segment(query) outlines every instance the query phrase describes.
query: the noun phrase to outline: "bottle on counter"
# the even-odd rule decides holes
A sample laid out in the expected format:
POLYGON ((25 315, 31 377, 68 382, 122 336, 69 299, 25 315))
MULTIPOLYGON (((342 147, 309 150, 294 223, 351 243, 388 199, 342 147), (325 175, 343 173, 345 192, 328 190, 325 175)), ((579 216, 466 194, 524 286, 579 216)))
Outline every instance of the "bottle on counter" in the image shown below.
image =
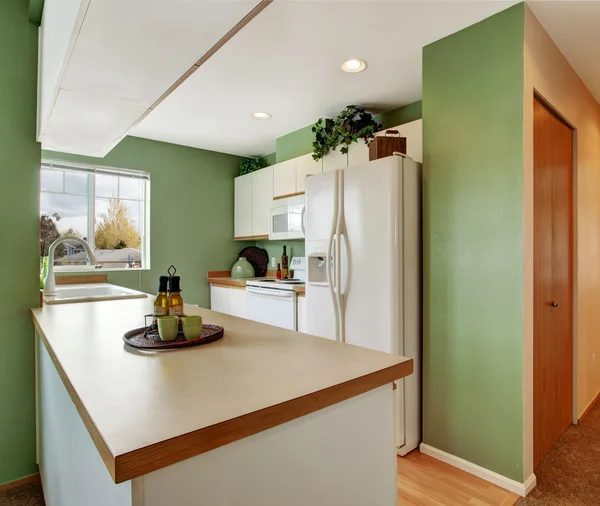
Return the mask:
POLYGON ((168 299, 168 314, 171 316, 183 316, 184 312, 183 303, 184 305, 183 299, 181 295, 180 280, 180 276, 170 276, 168 279, 168 288, 169 292, 168 299))
MULTIPOLYGON (((155 317, 160 316, 167 316, 169 313, 168 286, 168 276, 159 276, 158 294, 154 302, 154 306, 153 313, 155 317)), ((153 323, 157 323, 155 318, 153 323)))
POLYGON ((281 258, 281 278, 283 279, 287 279, 288 277, 288 258, 286 250, 286 246, 284 244, 283 249, 283 254, 281 258))
POLYGON ((276 276, 277 279, 281 279, 282 274, 281 269, 281 264, 279 263, 277 263, 277 267, 276 276))

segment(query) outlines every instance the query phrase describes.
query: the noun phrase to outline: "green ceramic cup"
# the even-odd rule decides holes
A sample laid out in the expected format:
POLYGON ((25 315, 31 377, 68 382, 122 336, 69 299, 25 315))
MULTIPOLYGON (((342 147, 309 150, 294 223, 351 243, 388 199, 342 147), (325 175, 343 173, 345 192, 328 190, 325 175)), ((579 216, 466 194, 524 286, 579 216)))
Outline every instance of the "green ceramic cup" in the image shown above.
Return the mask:
POLYGON ((158 325, 159 335, 162 341, 172 341, 176 339, 178 332, 178 324, 179 316, 162 316, 158 318, 158 325))
POLYGON ((203 324, 202 317, 198 315, 192 315, 190 316, 181 317, 184 335, 187 340, 192 340, 200 338, 202 336, 202 332, 203 324))

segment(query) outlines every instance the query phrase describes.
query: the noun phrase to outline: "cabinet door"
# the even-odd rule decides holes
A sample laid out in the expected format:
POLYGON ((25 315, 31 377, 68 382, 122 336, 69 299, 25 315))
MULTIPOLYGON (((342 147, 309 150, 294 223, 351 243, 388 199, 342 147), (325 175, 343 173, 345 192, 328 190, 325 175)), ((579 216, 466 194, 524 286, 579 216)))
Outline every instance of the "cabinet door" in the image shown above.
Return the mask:
POLYGON ((234 193, 235 191, 234 202, 234 235, 235 239, 249 237, 253 235, 253 174, 248 174, 235 178, 234 193))
POLYGON ((334 150, 330 151, 323 159, 323 172, 326 172, 338 169, 345 169, 348 165, 348 154, 343 154, 340 150, 340 146, 334 150))
POLYGON ((211 310, 216 311, 223 313, 229 314, 229 289, 226 287, 211 285, 211 310))
POLYGON ((349 147, 348 156, 348 166, 351 166, 363 163, 369 163, 369 148, 363 139, 359 139, 356 143, 352 143, 349 147))
POLYGON ((242 318, 246 318, 246 293, 245 289, 233 288, 229 288, 229 314, 242 318))
POLYGON ((297 296, 297 331, 305 333, 307 332, 306 327, 306 300, 305 296, 297 296))
POLYGON ((276 198, 288 197, 296 194, 296 159, 292 159, 281 163, 278 163, 273 166, 273 197, 276 198))
POLYGON ((296 158, 296 193, 305 193, 305 181, 306 177, 315 174, 323 173, 323 159, 316 161, 312 158, 312 153, 296 158))
POLYGON ((253 178, 252 215, 252 236, 261 236, 267 238, 269 234, 269 220, 270 204, 273 198, 273 167, 268 167, 252 173, 253 178))

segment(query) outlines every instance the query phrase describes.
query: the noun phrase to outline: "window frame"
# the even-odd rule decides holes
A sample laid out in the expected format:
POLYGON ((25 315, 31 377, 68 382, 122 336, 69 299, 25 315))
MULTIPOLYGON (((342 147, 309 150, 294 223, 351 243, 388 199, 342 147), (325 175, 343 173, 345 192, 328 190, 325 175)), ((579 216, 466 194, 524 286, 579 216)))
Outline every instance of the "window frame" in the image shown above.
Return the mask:
MULTIPOLYGON (((54 265, 55 272, 74 273, 130 272, 147 271, 151 270, 150 239, 150 186, 151 182, 149 173, 145 171, 107 166, 42 158, 40 166, 40 179, 42 169, 49 169, 69 171, 91 175, 95 177, 88 177, 88 243, 92 251, 96 251, 95 243, 96 227, 96 184, 95 175, 100 174, 113 175, 123 177, 128 177, 143 180, 142 189, 142 230, 143 230, 140 255, 143 267, 137 268, 108 268, 104 266, 98 269, 90 265, 54 265)), ((39 194, 41 199, 42 193, 58 193, 54 192, 43 191, 40 184, 39 194)), ((135 199, 122 199, 132 201, 135 199)), ((66 194, 63 190, 62 194, 66 194)))

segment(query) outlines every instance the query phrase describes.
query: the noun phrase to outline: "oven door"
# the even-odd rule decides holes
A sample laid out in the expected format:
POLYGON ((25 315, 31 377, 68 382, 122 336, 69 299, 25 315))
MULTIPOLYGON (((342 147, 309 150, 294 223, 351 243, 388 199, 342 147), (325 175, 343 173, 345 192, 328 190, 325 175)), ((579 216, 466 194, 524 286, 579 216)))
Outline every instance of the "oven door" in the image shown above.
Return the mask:
POLYGON ((296 330, 296 295, 294 291, 290 291, 276 290, 267 288, 247 287, 246 292, 247 310, 246 317, 251 320, 292 330, 296 330))
POLYGON ((304 232, 304 215, 305 205, 303 203, 282 207, 278 207, 270 209, 270 219, 269 240, 295 239, 301 239, 305 237, 304 232))

